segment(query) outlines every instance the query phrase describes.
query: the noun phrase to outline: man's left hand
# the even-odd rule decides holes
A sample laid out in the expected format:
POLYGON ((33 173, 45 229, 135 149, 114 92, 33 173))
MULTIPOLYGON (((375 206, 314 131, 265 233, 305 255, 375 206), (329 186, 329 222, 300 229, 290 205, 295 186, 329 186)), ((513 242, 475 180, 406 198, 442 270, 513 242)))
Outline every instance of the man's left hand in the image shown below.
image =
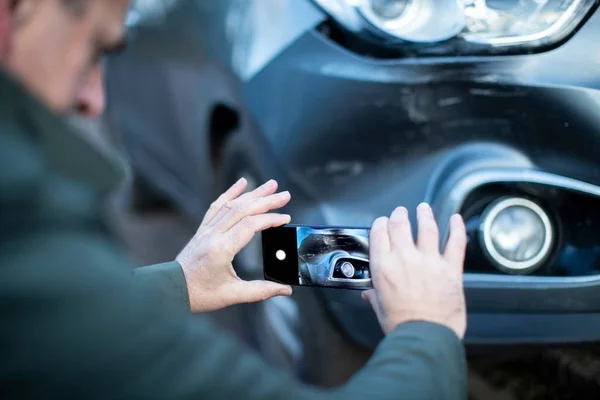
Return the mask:
POLYGON ((269 213, 286 205, 290 200, 289 192, 276 193, 278 183, 272 180, 251 192, 244 193, 248 182, 242 178, 217 199, 210 207, 196 234, 176 258, 181 265, 186 279, 192 312, 197 313, 217 310, 235 304, 256 302, 282 295, 292 295, 292 287, 268 281, 244 281, 237 276, 232 264, 234 256, 251 241, 255 234, 268 228, 281 226, 290 222, 290 215, 269 213))

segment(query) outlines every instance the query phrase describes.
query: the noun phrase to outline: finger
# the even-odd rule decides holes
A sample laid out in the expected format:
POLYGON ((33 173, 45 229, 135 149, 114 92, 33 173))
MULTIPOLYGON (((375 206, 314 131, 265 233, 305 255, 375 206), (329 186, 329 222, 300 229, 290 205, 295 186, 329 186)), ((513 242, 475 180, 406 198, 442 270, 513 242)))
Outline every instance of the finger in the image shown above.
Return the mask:
POLYGON ((376 219, 372 225, 369 235, 369 250, 371 263, 371 269, 373 269, 373 264, 378 264, 378 261, 386 254, 390 251, 390 240, 388 232, 388 217, 381 217, 376 219))
POLYGON ((243 190, 224 194, 210 207, 214 209, 213 217, 207 223, 207 225, 215 226, 226 214, 228 210, 226 205, 230 204, 234 201, 242 202, 245 200, 253 199, 259 197, 272 195, 277 189, 278 185, 276 181, 271 180, 263 184, 263 185, 248 193, 243 194, 243 192, 247 186, 247 181, 243 177, 244 183, 243 190), (224 211, 223 208, 226 208, 224 211))
POLYGON ((266 229, 278 227, 290 223, 291 217, 285 214, 269 213, 244 218, 242 221, 230 229, 226 234, 230 235, 229 240, 233 247, 232 251, 236 254, 251 241, 256 234, 266 229))
POLYGON ((449 263, 461 271, 463 270, 466 250, 467 242, 466 228, 463 220, 460 215, 456 214, 450 220, 450 231, 449 236, 444 253, 444 259, 449 263))
POLYGON ((363 291, 361 294, 362 299, 366 301, 366 302, 370 304, 378 318, 379 319, 381 315, 381 311, 380 309, 376 291, 374 289, 370 289, 370 290, 363 291))
POLYGON ((224 193, 220 196, 212 203, 204 217, 201 226, 205 225, 210 223, 210 222, 226 202, 233 200, 240 196, 243 193, 247 186, 247 181, 245 178, 241 178, 234 184, 224 193))
POLYGON ((272 210, 278 209, 284 206, 290 201, 291 197, 288 191, 254 199, 236 200, 229 202, 224 205, 219 213, 215 218, 216 222, 214 224, 215 228, 220 232, 224 232, 230 229, 241 221, 247 217, 259 215, 266 213, 272 210))
POLYGON ((415 247, 411 226, 407 209, 404 207, 397 207, 392 213, 388 225, 390 240, 392 247, 398 249, 414 249, 415 247))
POLYGON ((427 254, 439 254, 439 233, 436 221, 435 221, 431 207, 427 203, 422 203, 417 207, 418 231, 417 246, 419 250, 427 254))
POLYGON ((361 298, 367 302, 367 303, 371 304, 371 298, 375 295, 373 289, 369 289, 371 290, 366 290, 361 293, 361 298))
POLYGON ((250 303, 266 300, 278 296, 292 296, 292 290, 291 286, 268 281, 241 281, 235 286, 239 286, 232 291, 236 297, 233 300, 233 304, 250 303))
POLYGON ((277 191, 278 183, 274 180, 269 180, 262 185, 255 189, 251 191, 240 196, 240 199, 251 199, 268 196, 273 194, 277 191))

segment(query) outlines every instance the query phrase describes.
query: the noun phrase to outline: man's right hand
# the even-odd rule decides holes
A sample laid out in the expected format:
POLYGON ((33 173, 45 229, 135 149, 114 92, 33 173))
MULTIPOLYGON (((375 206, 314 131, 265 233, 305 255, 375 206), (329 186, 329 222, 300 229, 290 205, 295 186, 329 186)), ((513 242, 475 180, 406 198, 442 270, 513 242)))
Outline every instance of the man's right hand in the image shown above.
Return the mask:
POLYGON ((288 296, 292 294, 291 286, 263 280, 246 281, 239 278, 231 264, 235 256, 257 233, 269 228, 281 226, 290 222, 290 215, 268 212, 285 206, 290 200, 290 194, 286 192, 276 193, 278 185, 273 179, 251 192, 244 193, 247 183, 246 179, 241 179, 212 204, 198 230, 194 236, 176 258, 183 270, 188 289, 191 311, 195 313, 212 311, 236 304, 261 301, 277 296, 288 296))
POLYGON ((428 321, 444 325, 453 330, 461 340, 464 336, 466 328, 466 310, 462 276, 466 244, 466 232, 462 218, 458 215, 453 216, 450 222, 450 235, 443 255, 439 250, 439 232, 430 205, 422 204, 417 208, 418 234, 416 245, 414 240, 407 210, 402 207, 397 208, 389 218, 381 217, 374 222, 370 235, 370 265, 374 289, 363 292, 363 298, 371 304, 385 333, 389 334, 400 324, 410 321, 428 321))

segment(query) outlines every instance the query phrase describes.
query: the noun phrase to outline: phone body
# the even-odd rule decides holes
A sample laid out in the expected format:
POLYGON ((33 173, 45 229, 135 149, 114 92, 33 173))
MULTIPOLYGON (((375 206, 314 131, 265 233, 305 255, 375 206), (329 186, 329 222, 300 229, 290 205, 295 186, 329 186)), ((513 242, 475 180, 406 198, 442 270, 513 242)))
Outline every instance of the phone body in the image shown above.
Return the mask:
POLYGON ((297 286, 310 286, 362 290, 373 288, 369 266, 369 228, 287 225, 281 227, 268 229, 262 232, 262 244, 264 275, 266 280, 297 286))

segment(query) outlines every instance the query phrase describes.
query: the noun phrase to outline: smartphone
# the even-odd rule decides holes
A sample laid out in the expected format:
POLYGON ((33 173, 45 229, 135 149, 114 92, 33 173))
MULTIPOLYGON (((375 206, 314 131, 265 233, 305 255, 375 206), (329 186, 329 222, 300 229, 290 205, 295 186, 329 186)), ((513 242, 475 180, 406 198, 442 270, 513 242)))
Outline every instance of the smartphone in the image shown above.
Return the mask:
POLYGON ((346 228, 288 225, 281 227, 268 229, 262 232, 262 247, 265 279, 285 284, 300 286, 313 286, 363 290, 372 288, 371 276, 369 266, 369 228, 346 228))

